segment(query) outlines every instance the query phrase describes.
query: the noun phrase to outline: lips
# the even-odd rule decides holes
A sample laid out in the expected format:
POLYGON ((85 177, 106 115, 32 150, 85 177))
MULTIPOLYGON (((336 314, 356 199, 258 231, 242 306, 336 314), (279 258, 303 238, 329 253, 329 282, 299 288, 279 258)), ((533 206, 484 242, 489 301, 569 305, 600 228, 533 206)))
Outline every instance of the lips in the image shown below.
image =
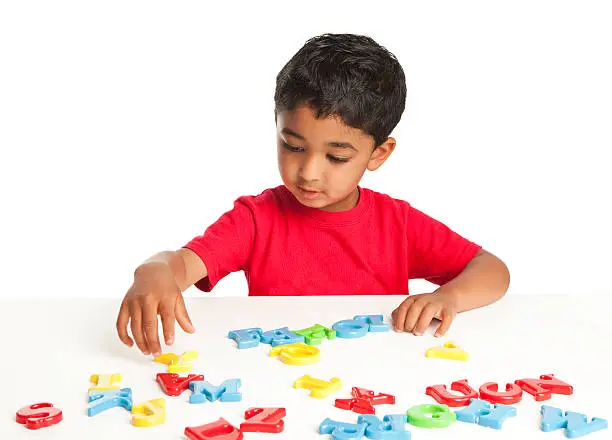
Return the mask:
POLYGON ((302 199, 309 200, 311 201, 316 199, 320 197, 321 192, 319 191, 307 189, 302 187, 298 187, 302 199))

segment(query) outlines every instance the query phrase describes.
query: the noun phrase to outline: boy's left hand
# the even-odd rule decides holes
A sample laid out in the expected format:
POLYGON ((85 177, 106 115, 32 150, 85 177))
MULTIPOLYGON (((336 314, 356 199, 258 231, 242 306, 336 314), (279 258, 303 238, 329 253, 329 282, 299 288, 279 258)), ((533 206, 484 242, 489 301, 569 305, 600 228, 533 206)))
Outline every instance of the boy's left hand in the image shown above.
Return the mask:
POLYGON ((454 297, 450 292, 445 291, 442 287, 431 293, 412 295, 402 302, 398 308, 393 311, 392 315, 394 328, 398 331, 410 332, 417 336, 422 335, 429 326, 434 317, 442 322, 441 323, 435 333, 436 337, 443 336, 448 330, 457 313, 454 297))

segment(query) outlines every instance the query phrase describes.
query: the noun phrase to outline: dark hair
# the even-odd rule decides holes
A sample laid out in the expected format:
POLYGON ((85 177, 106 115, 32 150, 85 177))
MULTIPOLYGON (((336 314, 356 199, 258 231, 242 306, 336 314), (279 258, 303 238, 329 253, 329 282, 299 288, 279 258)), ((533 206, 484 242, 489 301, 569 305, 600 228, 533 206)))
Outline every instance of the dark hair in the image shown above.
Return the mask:
POLYGON ((386 141, 389 135, 398 123, 405 108, 406 86, 404 71, 394 55, 367 36, 348 34, 324 34, 308 40, 304 45, 287 63, 277 75, 275 97, 275 115, 282 111, 293 110, 300 105, 306 104, 315 110, 317 119, 333 116, 339 116, 346 125, 360 129, 374 138, 375 148, 386 141))

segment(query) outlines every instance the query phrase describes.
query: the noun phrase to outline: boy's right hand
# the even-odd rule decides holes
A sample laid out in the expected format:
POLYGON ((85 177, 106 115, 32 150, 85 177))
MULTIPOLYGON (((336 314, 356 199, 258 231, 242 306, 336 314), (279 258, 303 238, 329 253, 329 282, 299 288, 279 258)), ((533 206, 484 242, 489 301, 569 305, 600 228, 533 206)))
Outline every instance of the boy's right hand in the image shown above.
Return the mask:
POLYGON ((156 357, 162 354, 158 334, 158 313, 161 317, 164 337, 166 345, 171 345, 174 341, 175 319, 185 332, 191 333, 195 331, 187 312, 181 291, 176 282, 172 271, 167 264, 159 262, 151 262, 142 265, 136 270, 133 283, 122 302, 116 324, 118 335, 122 342, 131 347, 134 342, 128 334, 127 329, 128 321, 131 325, 131 332, 137 346, 145 355, 152 354, 156 357))

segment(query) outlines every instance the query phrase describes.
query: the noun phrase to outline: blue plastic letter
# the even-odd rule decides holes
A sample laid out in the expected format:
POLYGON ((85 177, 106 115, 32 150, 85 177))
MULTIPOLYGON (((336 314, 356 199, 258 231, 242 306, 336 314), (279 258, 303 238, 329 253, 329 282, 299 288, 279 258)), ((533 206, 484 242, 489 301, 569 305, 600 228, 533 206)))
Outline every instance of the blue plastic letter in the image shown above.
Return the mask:
POLYGON ((240 349, 250 348, 258 346, 261 339, 262 333, 262 328, 246 328, 248 329, 233 330, 228 333, 228 337, 235 340, 237 343, 237 347, 240 349))

